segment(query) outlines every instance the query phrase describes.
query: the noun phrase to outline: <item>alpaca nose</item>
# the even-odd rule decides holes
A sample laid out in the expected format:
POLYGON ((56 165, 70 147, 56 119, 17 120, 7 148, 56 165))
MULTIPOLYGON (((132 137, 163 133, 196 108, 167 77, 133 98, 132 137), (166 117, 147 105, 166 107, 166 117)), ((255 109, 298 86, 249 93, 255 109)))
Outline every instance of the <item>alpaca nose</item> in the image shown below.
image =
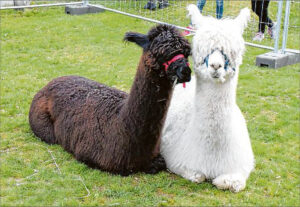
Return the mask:
POLYGON ((210 67, 214 68, 215 70, 219 70, 217 69, 221 68, 222 65, 218 63, 212 63, 214 64, 210 64, 210 67))
POLYGON ((181 67, 176 71, 176 73, 179 79, 182 79, 184 75, 183 76, 184 69, 185 68, 181 67))
POLYGON ((180 67, 176 72, 178 78, 178 82, 180 83, 183 82, 190 81, 191 75, 191 69, 187 66, 182 66, 184 67, 180 67))

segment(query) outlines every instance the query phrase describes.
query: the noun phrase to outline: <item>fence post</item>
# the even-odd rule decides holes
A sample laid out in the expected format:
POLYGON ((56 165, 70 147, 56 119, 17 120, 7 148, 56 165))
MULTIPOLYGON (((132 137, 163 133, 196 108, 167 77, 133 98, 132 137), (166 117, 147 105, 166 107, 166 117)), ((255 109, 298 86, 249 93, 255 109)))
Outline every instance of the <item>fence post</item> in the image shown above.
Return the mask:
POLYGON ((259 66, 266 66, 272 68, 279 68, 284 66, 293 64, 298 63, 300 62, 300 54, 298 53, 290 53, 285 51, 286 49, 287 40, 288 32, 289 19, 290 11, 290 6, 291 0, 286 0, 285 15, 283 32, 282 39, 282 47, 280 51, 278 51, 279 42, 280 36, 281 21, 283 6, 283 0, 279 0, 278 3, 277 22, 276 29, 276 33, 275 37, 276 37, 274 45, 274 51, 272 52, 263 54, 256 57, 256 65, 259 66))
POLYGON ((279 41, 280 35, 281 21, 282 13, 283 1, 278 1, 278 5, 277 18, 276 33, 275 36, 274 51, 276 53, 278 53, 279 41))
POLYGON ((281 53, 285 53, 286 46, 288 33, 289 20, 290 10, 290 0, 286 0, 286 8, 285 12, 284 27, 282 41, 282 46, 281 53))

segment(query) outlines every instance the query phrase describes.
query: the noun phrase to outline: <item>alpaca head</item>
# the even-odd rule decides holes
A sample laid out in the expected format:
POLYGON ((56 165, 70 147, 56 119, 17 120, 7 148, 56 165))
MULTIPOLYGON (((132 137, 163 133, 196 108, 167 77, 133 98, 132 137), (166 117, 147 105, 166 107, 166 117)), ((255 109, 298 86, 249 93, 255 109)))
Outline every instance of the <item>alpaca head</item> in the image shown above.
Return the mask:
POLYGON ((147 35, 131 32, 126 33, 124 40, 134 42, 143 48, 144 52, 151 59, 145 63, 149 65, 148 69, 156 71, 160 77, 167 77, 170 82, 174 82, 176 79, 178 84, 179 83, 190 81, 191 75, 191 69, 189 68, 188 57, 191 52, 190 44, 180 33, 176 28, 168 25, 158 25, 150 30, 147 35))
POLYGON ((212 17, 203 17, 195 5, 189 5, 188 10, 192 20, 192 22, 197 30, 193 40, 193 51, 194 67, 196 75, 202 79, 204 79, 218 83, 223 83, 232 79, 237 78, 239 67, 242 62, 242 58, 245 48, 244 40, 242 35, 245 28, 250 17, 250 12, 248 8, 243 9, 235 19, 225 19, 219 20, 212 17))

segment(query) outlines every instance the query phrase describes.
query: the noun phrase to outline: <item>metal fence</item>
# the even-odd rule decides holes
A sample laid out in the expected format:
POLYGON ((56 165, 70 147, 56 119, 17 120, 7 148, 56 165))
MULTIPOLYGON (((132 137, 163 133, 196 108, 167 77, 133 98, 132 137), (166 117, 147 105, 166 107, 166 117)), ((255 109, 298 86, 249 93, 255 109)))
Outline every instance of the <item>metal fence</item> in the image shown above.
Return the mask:
MULTIPOLYGON (((300 43, 299 35, 300 33, 300 1, 287 0, 283 1, 253 0, 183 0, 79 0, 47 1, 31 0, 29 5, 24 5, 0 7, 0 9, 32 8, 39 7, 59 6, 80 4, 81 5, 88 5, 105 9, 105 10, 122 14, 156 23, 164 23, 173 25, 181 29, 190 30, 185 28, 189 25, 190 21, 186 16, 187 15, 186 8, 189 3, 198 4, 202 9, 203 15, 218 16, 220 19, 220 6, 222 6, 223 13, 221 18, 233 17, 237 16, 240 10, 245 7, 252 8, 252 17, 248 27, 244 33, 244 37, 247 45, 272 50, 276 52, 283 53, 287 51, 296 53, 300 53, 299 49, 300 43), (273 22, 277 22, 275 36, 279 38, 271 39, 267 32, 265 32, 265 37, 261 42, 253 41, 253 38, 259 29, 259 19, 263 23, 267 23, 265 19, 258 16, 263 16, 262 12, 268 10, 268 16, 273 22), (263 2, 269 2, 268 8, 263 2), (156 8, 149 8, 149 3, 156 8), (261 12, 261 15, 255 14, 261 12), (144 6, 148 4, 148 8, 144 6)), ((29 1, 30 0, 20 0, 23 2, 29 1)), ((10 0, 13 1, 21 1, 19 0, 10 0)))
POLYGON ((78 0, 70 1, 72 0, 54 1, 56 0, 48 1, 30 0, 0 0, 0 10, 15 9, 35 8, 46 7, 58 6, 75 5, 81 5, 83 4, 82 0, 78 0))

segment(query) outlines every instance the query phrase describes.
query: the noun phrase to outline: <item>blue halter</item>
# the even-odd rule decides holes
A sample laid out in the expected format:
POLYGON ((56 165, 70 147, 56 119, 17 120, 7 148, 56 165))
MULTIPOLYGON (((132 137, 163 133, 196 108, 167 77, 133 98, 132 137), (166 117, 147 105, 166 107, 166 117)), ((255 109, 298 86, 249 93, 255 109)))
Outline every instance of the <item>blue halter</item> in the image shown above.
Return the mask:
MULTIPOLYGON (((229 65, 231 65, 229 60, 226 54, 221 50, 220 51, 223 56, 224 56, 225 61, 224 68, 226 72, 227 70, 229 65)), ((203 64, 205 63, 207 68, 208 68, 208 64, 209 56, 217 49, 213 50, 212 51, 212 52, 204 58, 203 63, 203 64)), ((232 68, 233 71, 235 71, 235 68, 232 68)))

